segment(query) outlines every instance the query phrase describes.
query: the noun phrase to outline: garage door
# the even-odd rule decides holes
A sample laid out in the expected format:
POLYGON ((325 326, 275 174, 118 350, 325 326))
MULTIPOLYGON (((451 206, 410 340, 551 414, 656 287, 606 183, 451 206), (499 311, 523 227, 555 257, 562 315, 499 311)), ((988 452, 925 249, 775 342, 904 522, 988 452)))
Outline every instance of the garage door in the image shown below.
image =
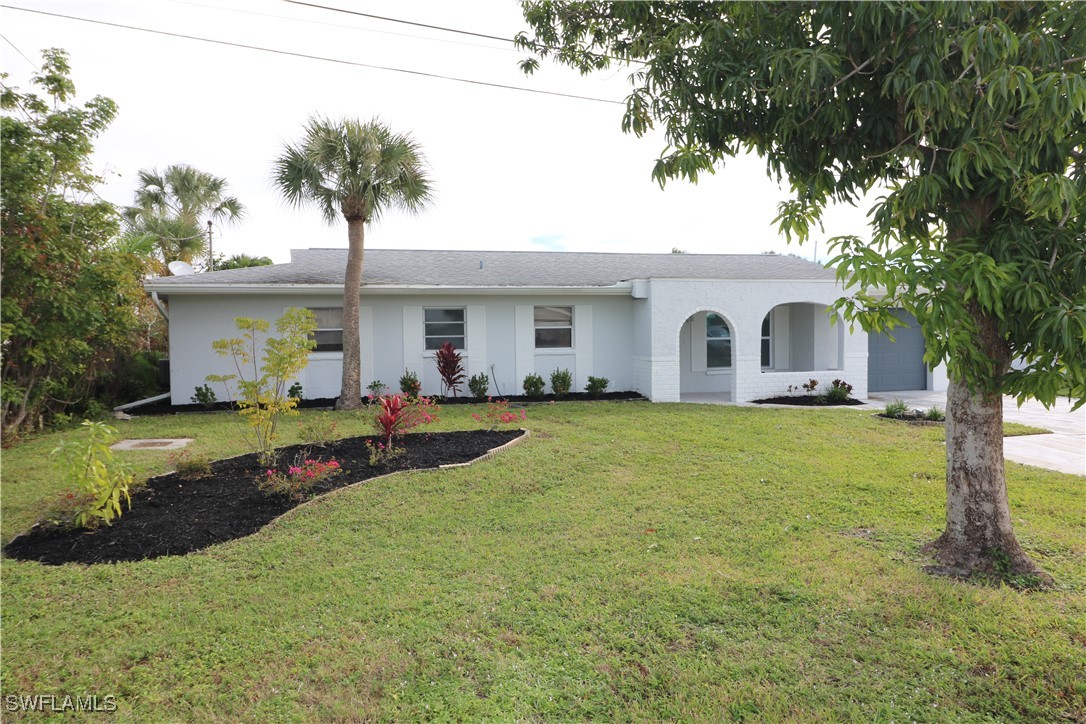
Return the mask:
POLYGON ((892 332, 894 338, 893 342, 886 334, 876 333, 869 334, 868 391, 921 390, 926 389, 927 381, 927 369, 923 359, 925 348, 923 337, 914 317, 904 310, 895 310, 895 315, 905 323, 908 327, 896 327, 892 332))

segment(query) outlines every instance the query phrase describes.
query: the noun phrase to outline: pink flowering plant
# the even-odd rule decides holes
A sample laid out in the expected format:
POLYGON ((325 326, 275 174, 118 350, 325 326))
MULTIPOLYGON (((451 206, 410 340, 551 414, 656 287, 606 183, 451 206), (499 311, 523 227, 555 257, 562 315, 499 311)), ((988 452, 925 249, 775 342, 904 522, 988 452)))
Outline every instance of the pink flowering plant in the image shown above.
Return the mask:
POLYGON ((298 459, 284 471, 277 468, 269 468, 258 480, 258 484, 262 491, 268 494, 286 495, 296 500, 302 500, 308 496, 315 485, 342 472, 340 464, 334 459, 323 461, 315 459, 298 459))
POLYGON ((376 441, 366 440, 365 445, 369 453, 369 462, 370 466, 379 466, 390 462, 404 453, 405 449, 400 447, 396 447, 393 443, 387 444, 382 441, 376 441))
POLYGON ((489 396, 485 416, 472 412, 472 418, 487 425, 487 429, 492 431, 498 429, 500 425, 516 424, 526 419, 526 410, 522 408, 519 412, 508 410, 509 404, 508 400, 493 401, 489 396))

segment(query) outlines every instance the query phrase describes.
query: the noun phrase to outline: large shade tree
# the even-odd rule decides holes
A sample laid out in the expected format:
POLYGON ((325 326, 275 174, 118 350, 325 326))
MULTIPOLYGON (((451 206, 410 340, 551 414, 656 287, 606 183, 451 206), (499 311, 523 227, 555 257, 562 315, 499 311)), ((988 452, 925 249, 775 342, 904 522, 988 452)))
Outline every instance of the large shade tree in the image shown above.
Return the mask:
POLYGON ((395 208, 416 214, 431 201, 432 185, 420 147, 410 135, 395 133, 377 118, 364 123, 354 119, 331 120, 312 116, 306 125, 304 137, 297 143, 288 143, 275 162, 274 182, 288 202, 297 206, 315 204, 329 224, 334 224, 341 218, 347 221, 348 253, 344 285, 343 318, 343 360, 341 393, 337 403, 337 409, 358 409, 361 405, 361 381, 359 323, 360 295, 364 261, 365 225, 380 218, 384 211, 395 208))
MULTIPOLYGON (((769 175, 789 180, 794 197, 781 204, 778 222, 785 234, 805 240, 830 202, 854 202, 878 184, 889 190, 870 209, 870 239, 834 238, 840 277, 856 286, 838 308, 869 331, 893 328, 889 310, 900 306, 915 315, 926 339, 928 364, 946 362, 949 373, 945 531, 931 546, 944 565, 957 572, 993 570, 1026 575, 1040 573, 1011 530, 1002 451, 1002 394, 1051 402, 1066 394, 1080 406, 1086 398, 1086 76, 1086 3, 685 3, 531 2, 522 3, 532 34, 519 37, 521 46, 589 73, 623 59, 635 64, 622 130, 640 135, 660 123, 669 145, 651 172, 661 184, 672 178, 696 179, 738 154, 752 150, 766 160, 769 175)), ((529 73, 539 66, 534 56, 523 64, 529 73)))
POLYGON ((101 180, 93 171, 91 160, 95 140, 116 117, 117 105, 101 95, 77 105, 67 53, 59 49, 44 50, 42 66, 32 82, 39 92, 23 92, 7 84, 5 73, 0 96, 0 166, 3 176, 0 193, 2 303, 0 307, 0 348, 3 358, 0 391, 0 425, 5 441, 32 427, 48 423, 54 414, 82 409, 118 358, 127 358, 134 346, 138 327, 135 312, 144 296, 138 284, 139 264, 112 245, 119 221, 115 208, 98 197, 95 191, 101 180))
POLYGON ((156 169, 139 171, 134 204, 123 211, 127 229, 121 244, 127 249, 154 257, 163 265, 173 261, 193 262, 206 251, 205 223, 213 221, 237 222, 245 215, 245 209, 238 199, 228 194, 228 184, 226 180, 188 165, 170 165, 160 172, 156 169))

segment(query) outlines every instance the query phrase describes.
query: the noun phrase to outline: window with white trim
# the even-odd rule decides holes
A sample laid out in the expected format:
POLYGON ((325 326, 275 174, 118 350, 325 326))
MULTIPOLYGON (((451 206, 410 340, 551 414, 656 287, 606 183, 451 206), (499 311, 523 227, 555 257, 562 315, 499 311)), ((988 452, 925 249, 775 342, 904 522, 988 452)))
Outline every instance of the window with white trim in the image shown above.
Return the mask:
POLYGON ((339 307, 308 307, 309 311, 313 313, 316 320, 316 329, 311 338, 316 341, 316 346, 313 351, 318 352, 339 352, 343 350, 343 310, 339 307))
POLYGON ((534 311, 535 345, 536 349, 572 349, 573 311, 572 306, 535 306, 534 311))
POLYGON ((762 323, 761 330, 761 366, 764 368, 772 368, 772 312, 767 314, 762 323))
POLYGON ((706 365, 708 369, 730 368, 732 364, 732 342, 730 329, 722 317, 714 313, 709 313, 706 318, 706 365))
POLYGON ((458 350, 463 350, 465 346, 465 308, 425 308, 424 313, 425 350, 438 350, 445 342, 449 342, 458 350))

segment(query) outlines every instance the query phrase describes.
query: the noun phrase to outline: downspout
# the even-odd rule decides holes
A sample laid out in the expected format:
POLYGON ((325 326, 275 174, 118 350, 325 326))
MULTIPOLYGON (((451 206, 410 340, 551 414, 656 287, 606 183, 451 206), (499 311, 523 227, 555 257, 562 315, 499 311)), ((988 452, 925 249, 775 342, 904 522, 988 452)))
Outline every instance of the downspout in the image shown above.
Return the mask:
POLYGON ((169 322, 168 314, 156 291, 152 291, 150 295, 154 304, 165 321, 169 322))

